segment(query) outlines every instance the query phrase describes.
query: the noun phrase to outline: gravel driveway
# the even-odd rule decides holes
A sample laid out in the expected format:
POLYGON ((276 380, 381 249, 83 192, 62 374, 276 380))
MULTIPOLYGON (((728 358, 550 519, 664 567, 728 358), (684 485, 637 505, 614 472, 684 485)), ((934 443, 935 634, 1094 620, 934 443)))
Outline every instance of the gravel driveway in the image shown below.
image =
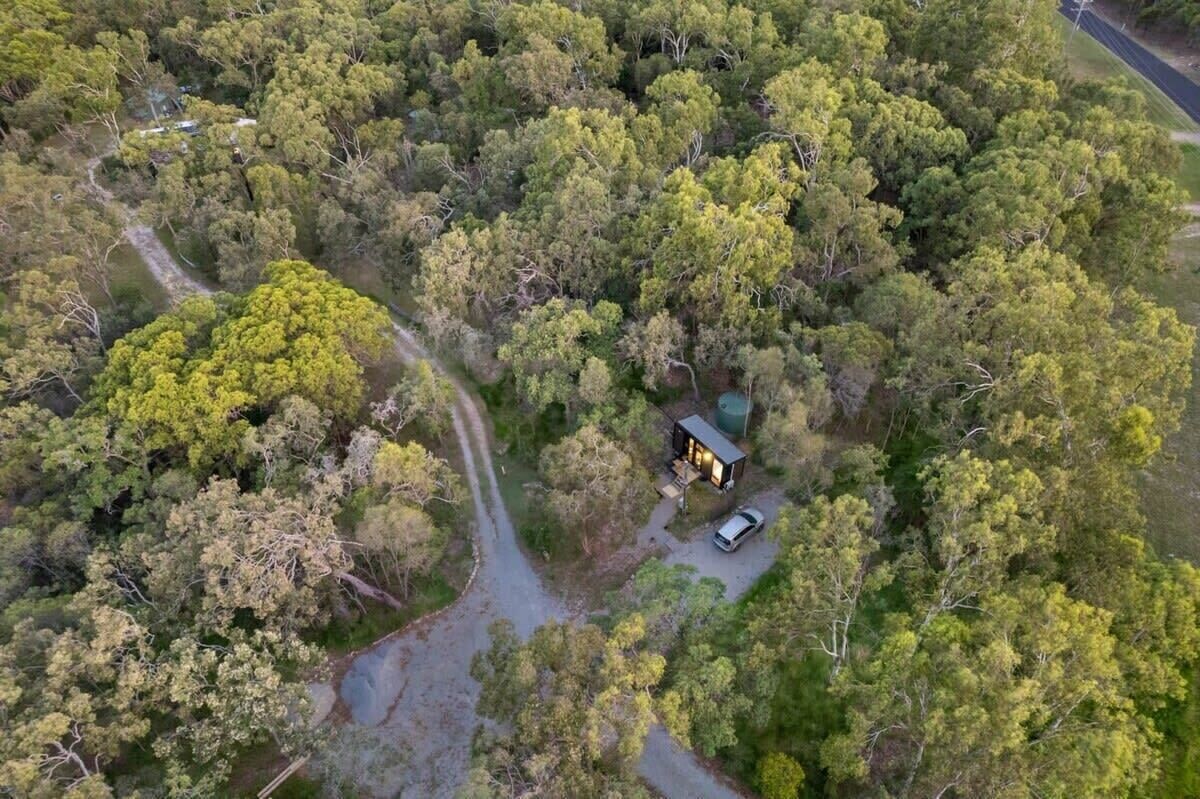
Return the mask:
POLYGON ((158 238, 153 229, 147 225, 139 223, 134 213, 97 182, 95 171, 106 154, 90 159, 87 163, 88 184, 99 198, 117 208, 125 218, 124 236, 139 254, 156 280, 173 303, 193 294, 211 294, 212 290, 182 268, 158 238))
POLYGON ((668 564, 688 564, 696 567, 699 577, 709 576, 721 579, 726 585, 726 598, 732 600, 740 596, 774 563, 779 545, 768 536, 769 529, 776 519, 785 499, 782 490, 772 489, 757 494, 743 503, 764 512, 767 522, 765 528, 731 554, 720 550, 712 543, 712 534, 728 517, 724 516, 708 525, 702 531, 685 542, 677 542, 668 534, 664 534, 670 552, 663 560, 668 564))
MULTIPOLYGON (((445 612, 413 626, 356 656, 337 690, 356 723, 386 729, 410 754, 406 769, 395 769, 395 783, 371 782, 377 796, 429 799, 452 797, 468 771, 471 738, 479 721, 475 711, 479 688, 468 672, 472 657, 491 643, 487 628, 496 619, 508 618, 523 637, 549 619, 575 617, 561 601, 548 593, 518 547, 513 526, 499 492, 487 431, 476 399, 451 375, 457 395, 452 417, 455 435, 461 449, 476 522, 478 570, 467 592, 445 612)), ((638 771, 668 799, 730 799, 739 796, 690 753, 675 745, 660 726, 650 732, 638 771)), ((775 552, 762 535, 731 556, 715 559, 707 539, 680 545, 667 561, 693 563, 728 582, 727 596, 740 594, 769 566, 775 552)), ((147 227, 130 224, 125 233, 172 300, 212 291, 186 273, 147 227)), ((446 373, 407 329, 394 324, 397 351, 406 362, 425 357, 446 373)), ((763 498, 757 506, 773 520, 779 503, 763 498)), ((316 684, 309 689, 327 705, 329 687, 316 684)), ((96 184, 104 199, 114 199, 96 184)), ((89 172, 94 185, 94 162, 89 172)))
POLYGON ((646 782, 667 799, 743 799, 744 795, 714 774, 690 751, 683 749, 661 725, 654 725, 647 736, 643 756, 639 764, 639 773, 646 782))
MULTIPOLYGON (((461 448, 476 521, 477 554, 481 561, 469 590, 446 612, 413 627, 356 657, 340 685, 340 694, 356 724, 381 725, 411 749, 411 759, 400 784, 386 785, 380 795, 419 798, 452 796, 468 771, 471 738, 479 721, 475 711, 479 688, 468 672, 473 655, 489 645, 488 625, 501 618, 511 619, 519 635, 526 636, 548 619, 569 617, 566 606, 546 591, 517 545, 515 531, 498 489, 487 433, 474 398, 451 376, 458 396, 453 411, 454 432, 461 448)), ((436 364, 408 330, 395 325, 397 349, 406 361, 424 357, 436 364)))
MULTIPOLYGON (((357 656, 337 689, 356 723, 384 728, 410 753, 407 767, 389 772, 395 783, 373 778, 371 787, 381 797, 451 797, 468 772, 470 740, 478 723, 475 707, 479 688, 468 672, 472 656, 489 645, 488 626, 497 619, 508 618, 525 637, 548 618, 567 618, 567 608, 556 598, 548 595, 516 544, 515 532, 500 495, 485 426, 474 398, 451 376, 457 394, 452 427, 461 450, 475 518, 478 568, 469 590, 447 611, 412 627, 357 656)), ((191 277, 173 258, 149 228, 131 223, 124 232, 173 303, 193 294, 212 291, 191 277)), ((423 357, 437 365, 408 329, 395 325, 396 351, 406 363, 423 357)), ((125 208, 93 180, 97 159, 89 165, 89 180, 103 199, 125 208)), ((326 698, 332 687, 316 683, 309 688, 314 697, 326 698)))
MULTIPOLYGON (((680 542, 662 528, 670 519, 670 500, 656 508, 649 525, 639 534, 639 539, 663 542, 670 551, 663 561, 669 564, 686 564, 696 567, 698 577, 710 576, 720 578, 726 585, 726 599, 737 599, 774 563, 779 547, 767 534, 785 500, 782 490, 772 489, 755 495, 744 503, 763 512, 767 520, 766 528, 731 554, 720 550, 711 542, 712 534, 727 517, 723 516, 685 542, 680 542)), ((638 772, 646 782, 667 799, 736 799, 742 795, 706 767, 693 752, 682 749, 660 725, 650 731, 638 772)))

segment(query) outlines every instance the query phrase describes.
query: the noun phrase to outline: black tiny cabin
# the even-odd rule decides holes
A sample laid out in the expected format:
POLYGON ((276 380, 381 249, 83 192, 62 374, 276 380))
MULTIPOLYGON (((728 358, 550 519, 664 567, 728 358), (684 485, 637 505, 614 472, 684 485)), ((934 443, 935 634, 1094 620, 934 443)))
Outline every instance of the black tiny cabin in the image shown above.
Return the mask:
POLYGON ((673 432, 673 447, 676 458, 681 459, 698 469, 703 479, 720 489, 726 489, 742 476, 745 466, 746 454, 730 441, 719 431, 697 414, 675 422, 673 432))

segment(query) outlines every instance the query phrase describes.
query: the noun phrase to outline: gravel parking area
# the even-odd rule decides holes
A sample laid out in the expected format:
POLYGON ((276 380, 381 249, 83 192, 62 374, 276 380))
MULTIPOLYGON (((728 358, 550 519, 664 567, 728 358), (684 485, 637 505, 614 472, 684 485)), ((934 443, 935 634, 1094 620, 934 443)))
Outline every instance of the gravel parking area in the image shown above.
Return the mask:
POLYGON ((778 544, 767 535, 785 501, 782 489, 769 489, 750 498, 742 504, 754 507, 763 512, 767 520, 766 528, 741 546, 737 551, 730 553, 718 549, 712 542, 712 534, 728 517, 724 516, 708 525, 698 534, 681 542, 663 529, 665 515, 657 509, 642 537, 653 534, 657 541, 664 541, 670 552, 664 560, 668 564, 686 563, 697 568, 698 576, 711 576, 722 580, 726 586, 726 598, 732 600, 742 595, 773 564, 778 552, 778 544))

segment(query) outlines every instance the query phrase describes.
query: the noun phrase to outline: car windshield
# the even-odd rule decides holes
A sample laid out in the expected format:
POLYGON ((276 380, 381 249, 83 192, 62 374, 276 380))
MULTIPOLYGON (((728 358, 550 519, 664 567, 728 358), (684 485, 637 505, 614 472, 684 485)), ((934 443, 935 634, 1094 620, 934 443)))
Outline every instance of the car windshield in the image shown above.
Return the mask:
POLYGON ((738 513, 739 516, 752 526, 758 522, 753 516, 748 513, 743 511, 738 513))

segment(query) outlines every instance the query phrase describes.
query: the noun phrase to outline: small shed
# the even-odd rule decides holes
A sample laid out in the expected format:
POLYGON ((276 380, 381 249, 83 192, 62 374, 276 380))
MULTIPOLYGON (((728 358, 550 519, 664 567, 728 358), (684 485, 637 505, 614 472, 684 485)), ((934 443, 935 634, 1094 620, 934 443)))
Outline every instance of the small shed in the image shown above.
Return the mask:
POLYGON ((714 427, 697 414, 675 421, 673 432, 673 446, 675 458, 684 461, 699 470, 701 477, 719 489, 729 488, 742 476, 745 466, 746 454, 714 427))

